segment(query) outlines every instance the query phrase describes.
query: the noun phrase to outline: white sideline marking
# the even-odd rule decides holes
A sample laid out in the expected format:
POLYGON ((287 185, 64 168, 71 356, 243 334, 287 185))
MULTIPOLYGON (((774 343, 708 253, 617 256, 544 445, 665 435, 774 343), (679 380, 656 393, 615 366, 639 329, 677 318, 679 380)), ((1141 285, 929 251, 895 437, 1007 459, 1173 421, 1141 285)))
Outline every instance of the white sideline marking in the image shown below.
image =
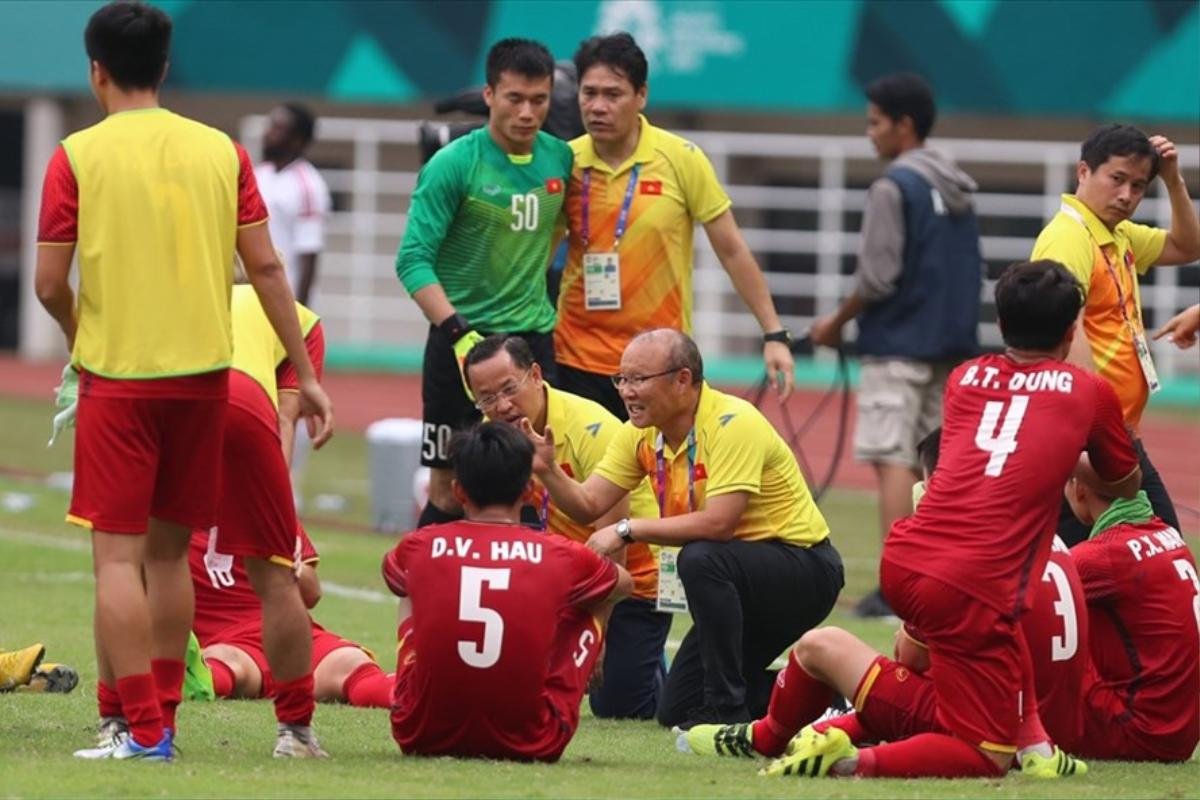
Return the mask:
POLYGON ((90 542, 74 538, 68 538, 41 534, 4 527, 0 527, 0 539, 54 549, 76 552, 90 552, 92 548, 90 542))

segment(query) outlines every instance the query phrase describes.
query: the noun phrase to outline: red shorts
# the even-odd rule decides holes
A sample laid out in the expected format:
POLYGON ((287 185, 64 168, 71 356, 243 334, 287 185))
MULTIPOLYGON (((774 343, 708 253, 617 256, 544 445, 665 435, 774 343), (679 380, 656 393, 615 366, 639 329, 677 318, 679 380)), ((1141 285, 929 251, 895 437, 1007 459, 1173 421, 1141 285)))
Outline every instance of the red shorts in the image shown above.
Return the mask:
POLYGON ((474 725, 470 720, 454 719, 445 713, 446 708, 455 705, 421 690, 416 677, 418 657, 412 635, 411 617, 400 625, 396 682, 391 715, 393 736, 405 754, 460 756, 518 760, 557 761, 573 737, 579 723, 581 703, 602 644, 602 632, 591 613, 572 608, 560 619, 558 633, 548 661, 551 665, 542 694, 545 705, 544 726, 532 739, 527 735, 528 716, 513 725, 521 730, 501 741, 483 728, 488 727, 504 730, 509 727, 504 719, 488 718, 490 726, 474 725), (578 652, 585 653, 580 664, 575 661, 578 652))
POLYGON ((937 722, 937 704, 934 684, 927 675, 916 673, 893 660, 881 655, 877 657, 861 680, 852 699, 860 721, 877 740, 884 741, 895 741, 928 732, 946 732, 937 722))
POLYGON ((937 725, 976 747, 1000 753, 1014 753, 1021 717, 1021 696, 1024 669, 1032 670, 1027 646, 1015 621, 978 600, 938 580, 894 564, 884 556, 880 571, 882 593, 896 613, 919 629, 929 650, 931 666, 926 674, 934 686, 937 725))
MULTIPOLYGON (((183 399, 145 396, 113 396, 90 388, 96 380, 85 373, 81 380, 74 453, 74 486, 67 520, 91 530, 124 534, 145 534, 150 517, 194 528, 210 528, 216 520, 221 477, 223 430, 226 418, 226 371, 188 378, 216 396, 183 399)), ((143 384, 155 384, 159 381, 139 381, 143 384)), ((103 382, 99 383, 128 384, 133 382, 103 382)))
POLYGON ((258 402, 274 413, 269 400, 259 385, 235 370, 230 380, 231 396, 226 422, 220 503, 217 524, 222 552, 237 556, 265 558, 291 567, 297 553, 297 523, 289 472, 282 453, 278 430, 268 426, 260 414, 247 409, 247 403, 258 402))
MULTIPOLYGON (((232 625, 212 637, 205 646, 223 645, 237 648, 249 656, 258 668, 262 678, 262 686, 259 696, 264 698, 273 696, 274 692, 273 678, 262 643, 262 622, 259 618, 242 623, 232 625)), ((368 652, 360 646, 325 629, 316 622, 312 622, 312 650, 311 665, 314 672, 322 661, 331 653, 341 648, 352 648, 368 652)))

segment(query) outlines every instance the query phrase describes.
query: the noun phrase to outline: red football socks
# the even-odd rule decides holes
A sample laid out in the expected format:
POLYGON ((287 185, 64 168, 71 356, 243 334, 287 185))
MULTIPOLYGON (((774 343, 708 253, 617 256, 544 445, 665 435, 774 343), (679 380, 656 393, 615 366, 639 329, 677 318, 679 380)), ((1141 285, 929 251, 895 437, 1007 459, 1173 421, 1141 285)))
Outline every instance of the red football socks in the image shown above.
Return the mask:
POLYGON ((870 741, 877 741, 878 737, 868 731, 861 721, 857 713, 848 713, 816 724, 812 727, 820 734, 832 728, 839 728, 847 734, 853 744, 858 744, 870 741))
POLYGON ((222 698, 228 698, 234 696, 235 680, 232 670, 225 662, 212 658, 206 658, 205 662, 212 675, 215 695, 222 698))
POLYGON ((287 682, 276 682, 275 687, 275 709, 277 719, 280 723, 299 726, 309 726, 315 709, 313 676, 311 672, 304 676, 287 682))
POLYGON ((100 718, 123 717, 121 699, 115 687, 100 680, 97 687, 97 699, 100 718))
POLYGON ((345 701, 354 707, 390 708, 395 681, 395 674, 385 674, 378 664, 368 661, 354 669, 343 682, 342 690, 345 701))
POLYGON ((905 740, 858 750, 859 763, 853 775, 864 777, 888 777, 911 778, 932 777, 947 778, 982 777, 1001 777, 1003 773, 996 763, 976 748, 959 739, 940 733, 924 733, 905 740))
POLYGON ((136 743, 145 747, 153 747, 162 740, 164 728, 161 709, 154 677, 151 673, 121 677, 117 682, 117 691, 120 697, 123 714, 129 725, 132 737, 136 743))
POLYGON ((182 685, 186 669, 184 660, 170 659, 151 659, 151 673, 154 678, 161 710, 163 726, 171 729, 173 733, 177 732, 176 723, 176 712, 182 698, 182 685))
POLYGON ((781 755, 790 739, 804 726, 820 716, 828 707, 833 698, 833 693, 830 688, 807 673, 796 660, 794 652, 790 651, 786 668, 779 673, 769 703, 767 716, 753 723, 753 748, 762 755, 772 757, 781 755))

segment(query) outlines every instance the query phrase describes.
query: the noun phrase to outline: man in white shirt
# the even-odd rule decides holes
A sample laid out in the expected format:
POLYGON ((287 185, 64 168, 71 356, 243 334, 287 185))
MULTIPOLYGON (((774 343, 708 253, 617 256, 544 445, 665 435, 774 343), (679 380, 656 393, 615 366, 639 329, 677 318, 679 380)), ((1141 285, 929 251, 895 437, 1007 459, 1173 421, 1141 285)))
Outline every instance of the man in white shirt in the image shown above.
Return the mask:
POLYGON ((330 209, 330 194, 327 186, 317 169, 303 157, 313 138, 316 117, 304 106, 288 103, 274 108, 269 115, 269 124, 263 138, 263 161, 254 168, 261 195, 268 206, 270 235, 274 244, 282 252, 290 283, 297 300, 307 306, 315 281, 318 255, 324 247, 324 224, 330 209))

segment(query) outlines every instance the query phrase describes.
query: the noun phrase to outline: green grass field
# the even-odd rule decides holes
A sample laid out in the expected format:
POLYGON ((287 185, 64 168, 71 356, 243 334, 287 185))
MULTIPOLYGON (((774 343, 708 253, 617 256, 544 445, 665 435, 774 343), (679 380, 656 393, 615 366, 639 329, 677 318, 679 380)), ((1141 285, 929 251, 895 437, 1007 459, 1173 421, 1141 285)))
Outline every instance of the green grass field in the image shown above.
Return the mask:
MULTIPOLYGON (((750 761, 709 761, 675 753, 672 736, 652 723, 601 722, 585 716, 575 739, 557 766, 403 757, 392 742, 385 711, 320 706, 315 723, 333 759, 319 763, 273 761, 274 717, 269 703, 240 701, 184 705, 180 712, 182 757, 170 766, 76 761, 70 751, 91 744, 95 711, 91 635, 92 583, 88 540, 62 521, 69 495, 44 476, 70 470, 70 442, 45 449, 50 414, 45 404, 0 400, 0 649, 41 641, 48 647, 47 660, 71 663, 81 671, 81 686, 67 696, 0 694, 0 797, 53 796, 317 797, 334 796, 489 797, 959 797, 1034 798, 1200 797, 1200 763, 1171 766, 1095 762, 1088 777, 1037 783, 1014 775, 1004 781, 828 781, 802 784, 758 778, 750 761)), ((323 556, 321 571, 327 591, 314 616, 326 626, 381 653, 388 669, 394 642, 394 612, 379 578, 379 559, 392 538, 313 524, 308 527, 323 556)), ((861 623, 845 612, 855 598, 874 584, 878 547, 873 498, 863 493, 833 492, 822 504, 847 565, 848 584, 832 623, 846 626, 881 648, 889 648, 893 627, 881 622, 861 623)), ((317 491, 343 496, 346 505, 336 518, 359 526, 368 522, 366 447, 360 436, 344 434, 311 460, 306 486, 310 500, 317 491)), ((679 618, 671 639, 678 641, 687 622, 679 618)))

